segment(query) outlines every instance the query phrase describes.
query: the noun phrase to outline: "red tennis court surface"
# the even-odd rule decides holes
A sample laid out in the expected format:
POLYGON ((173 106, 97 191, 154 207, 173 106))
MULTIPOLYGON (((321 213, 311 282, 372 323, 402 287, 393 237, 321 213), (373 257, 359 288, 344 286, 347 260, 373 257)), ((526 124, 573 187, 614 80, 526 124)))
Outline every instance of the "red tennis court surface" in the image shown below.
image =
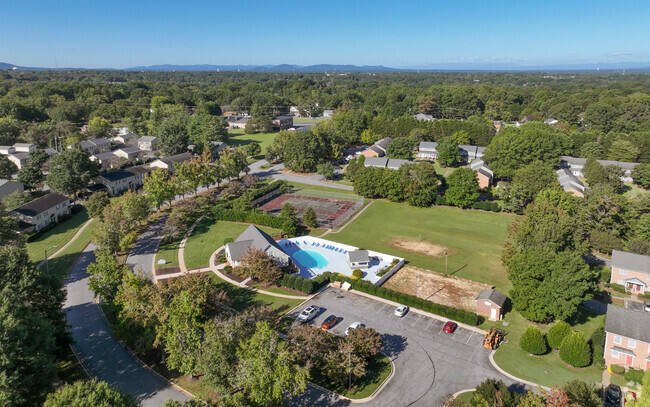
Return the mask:
POLYGON ((310 206, 315 212, 320 227, 327 227, 332 228, 337 226, 353 214, 361 205, 359 202, 304 196, 300 196, 288 194, 283 194, 260 206, 259 209, 275 215, 279 214, 283 205, 288 203, 294 207, 299 217, 310 206))

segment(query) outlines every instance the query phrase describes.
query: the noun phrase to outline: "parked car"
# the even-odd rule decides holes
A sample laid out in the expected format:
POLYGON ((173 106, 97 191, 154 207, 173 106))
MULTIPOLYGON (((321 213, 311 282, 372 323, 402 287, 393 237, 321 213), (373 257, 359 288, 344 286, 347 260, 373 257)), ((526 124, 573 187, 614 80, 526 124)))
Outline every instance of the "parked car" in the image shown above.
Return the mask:
POLYGON ((618 385, 612 384, 610 384, 606 389, 606 398, 607 402, 608 402, 615 405, 620 405, 621 396, 622 394, 621 389, 618 385))
POLYGON ((348 336, 351 330, 357 329, 357 328, 361 327, 365 327, 365 325, 359 322, 354 322, 347 328, 345 332, 345 336, 348 336))
POLYGON ((408 313, 409 309, 409 307, 405 305, 401 305, 400 306, 399 305, 393 314, 399 317, 402 317, 408 313))
POLYGON ((333 327, 339 320, 339 318, 338 317, 334 315, 331 315, 327 317, 321 325, 321 328, 325 329, 329 329, 333 327))
POLYGON ((650 312, 650 302, 646 302, 645 305, 645 310, 646 312, 650 312))
POLYGON ((443 330, 443 331, 448 333, 452 333, 456 330, 457 326, 457 325, 455 322, 449 321, 444 325, 443 330))
POLYGON ((303 310, 301 314, 297 317, 300 322, 307 322, 311 320, 315 317, 316 317, 319 311, 319 309, 316 305, 311 305, 303 310))

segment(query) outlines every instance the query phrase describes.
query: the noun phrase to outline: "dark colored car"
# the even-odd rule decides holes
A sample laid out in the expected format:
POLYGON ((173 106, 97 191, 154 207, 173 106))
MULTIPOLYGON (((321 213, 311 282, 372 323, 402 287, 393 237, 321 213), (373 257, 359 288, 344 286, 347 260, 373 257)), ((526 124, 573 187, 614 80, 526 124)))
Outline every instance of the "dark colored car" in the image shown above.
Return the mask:
POLYGON ((455 322, 449 321, 444 325, 443 330, 443 331, 448 333, 452 333, 456 330, 457 326, 457 325, 455 322))
POLYGON ((329 329, 333 327, 339 320, 339 318, 334 315, 331 315, 327 317, 321 325, 321 328, 325 329, 329 329))
POLYGON ((620 402, 622 393, 621 389, 618 385, 612 384, 610 384, 606 389, 606 399, 608 403, 616 405, 620 405, 620 402))

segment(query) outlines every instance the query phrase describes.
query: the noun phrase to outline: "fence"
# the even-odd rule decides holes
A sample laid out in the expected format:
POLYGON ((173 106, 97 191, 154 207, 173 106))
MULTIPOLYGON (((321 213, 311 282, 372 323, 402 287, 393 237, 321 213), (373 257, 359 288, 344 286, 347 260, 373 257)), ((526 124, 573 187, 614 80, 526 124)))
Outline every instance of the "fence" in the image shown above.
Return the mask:
POLYGON ((266 194, 261 197, 254 200, 250 203, 252 207, 256 207, 261 205, 267 202, 273 198, 277 196, 282 194, 282 189, 283 188, 279 187, 278 188, 266 194))
POLYGON ((331 201, 340 201, 353 203, 352 205, 343 212, 339 214, 334 214, 337 216, 333 219, 325 219, 318 222, 318 226, 321 227, 332 229, 336 228, 350 217, 359 209, 364 205, 364 198, 351 194, 334 192, 305 189, 298 189, 292 188, 287 191, 288 194, 298 197, 303 197, 325 199, 331 201))
POLYGON ((382 276, 375 284, 375 285, 379 287, 380 286, 401 268, 404 264, 404 260, 402 259, 393 267, 382 276))

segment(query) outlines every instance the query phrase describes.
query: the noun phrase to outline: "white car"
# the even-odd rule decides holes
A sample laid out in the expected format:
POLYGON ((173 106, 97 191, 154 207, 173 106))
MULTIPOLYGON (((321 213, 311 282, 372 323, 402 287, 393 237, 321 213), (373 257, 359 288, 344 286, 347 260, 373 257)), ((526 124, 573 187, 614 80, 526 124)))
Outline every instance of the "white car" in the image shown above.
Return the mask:
POLYGON ((311 320, 315 317, 316 317, 319 311, 318 307, 314 305, 311 305, 302 311, 302 313, 298 316, 298 320, 301 322, 307 322, 311 320))
POLYGON ((359 322, 354 322, 347 328, 345 332, 345 336, 348 336, 351 330, 353 330, 360 327, 365 327, 365 325, 359 322))
POLYGON ((409 309, 409 307, 405 305, 401 305, 397 307, 394 313, 395 316, 402 317, 408 313, 409 309))
POLYGON ((650 302, 646 302, 645 305, 645 310, 646 312, 650 312, 650 302))

